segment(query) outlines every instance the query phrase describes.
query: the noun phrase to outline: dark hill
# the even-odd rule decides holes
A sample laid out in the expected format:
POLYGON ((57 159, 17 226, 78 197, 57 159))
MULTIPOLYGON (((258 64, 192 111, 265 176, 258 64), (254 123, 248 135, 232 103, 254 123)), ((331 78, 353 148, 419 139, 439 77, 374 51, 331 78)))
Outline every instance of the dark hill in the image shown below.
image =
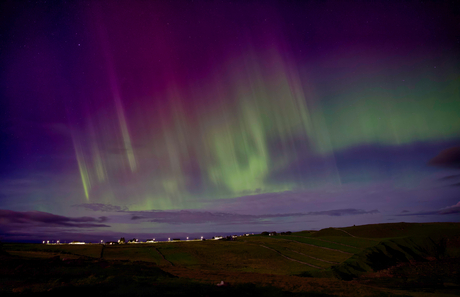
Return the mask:
MULTIPOLYGON (((400 223, 374 224, 340 228, 337 229, 347 232, 353 236, 371 238, 389 238, 409 236, 417 236, 428 237, 441 234, 447 236, 454 236, 458 234, 460 229, 460 223, 405 223, 400 223)), ((324 229, 318 232, 329 229, 324 229)))

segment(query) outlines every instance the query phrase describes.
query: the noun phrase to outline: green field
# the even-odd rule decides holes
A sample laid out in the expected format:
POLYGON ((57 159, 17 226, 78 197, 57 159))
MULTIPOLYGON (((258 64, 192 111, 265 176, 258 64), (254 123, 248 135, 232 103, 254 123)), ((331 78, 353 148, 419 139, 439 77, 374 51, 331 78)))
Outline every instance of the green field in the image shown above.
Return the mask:
POLYGON ((48 287, 57 292, 75 287, 83 290, 118 285, 120 279, 127 278, 131 279, 130 285, 139 288, 150 288, 152 281, 164 290, 179 293, 169 288, 182 281, 184 287, 195 287, 206 295, 215 290, 214 285, 222 280, 233 284, 232 290, 240 290, 249 283, 256 287, 243 289, 258 294, 267 288, 278 296, 288 293, 302 294, 308 292, 323 296, 335 295, 354 296, 358 289, 363 296, 449 296, 460 293, 460 223, 411 224, 398 223, 337 228, 329 228, 318 231, 295 232, 290 235, 265 236, 259 235, 239 237, 234 241, 216 241, 164 242, 148 244, 100 245, 55 245, 4 243, 2 247, 2 263, 11 263, 2 268, 0 282, 0 293, 27 292, 31 293, 44 292, 48 287), (161 286, 157 282, 157 275, 161 275, 161 286), (33 270, 42 265, 46 267, 38 271, 33 270), (149 275, 149 270, 157 272, 149 275))

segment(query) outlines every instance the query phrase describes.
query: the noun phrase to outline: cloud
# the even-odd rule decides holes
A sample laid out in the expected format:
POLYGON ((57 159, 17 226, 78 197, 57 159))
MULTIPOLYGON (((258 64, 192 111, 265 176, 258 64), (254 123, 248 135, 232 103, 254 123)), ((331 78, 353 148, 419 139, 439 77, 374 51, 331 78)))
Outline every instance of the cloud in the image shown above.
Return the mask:
POLYGON ((133 215, 131 218, 131 220, 136 220, 145 218, 146 217, 133 215))
POLYGON ((460 185, 460 174, 454 174, 456 175, 451 175, 442 177, 438 179, 439 181, 444 182, 448 182, 451 183, 445 186, 449 187, 459 187, 460 185))
POLYGON ((460 174, 456 174, 454 175, 445 176, 438 179, 441 181, 448 180, 456 179, 460 179, 460 174))
POLYGON ((311 212, 305 215, 319 215, 338 216, 354 215, 369 214, 376 214, 380 212, 377 210, 366 211, 358 209, 340 209, 336 210, 323 211, 315 212, 311 212))
POLYGON ((425 211, 407 214, 400 214, 396 216, 412 216, 437 215, 445 215, 456 214, 460 214, 460 200, 457 204, 448 207, 433 211, 425 211))
POLYGON ((343 216, 352 215, 375 214, 380 212, 377 210, 366 211, 357 209, 339 209, 337 210, 333 210, 313 212, 303 213, 271 214, 256 215, 240 214, 220 212, 209 212, 184 210, 178 211, 159 211, 137 212, 132 213, 131 220, 145 220, 149 222, 172 224, 200 224, 204 223, 227 224, 268 224, 275 223, 279 221, 291 220, 298 217, 313 216, 319 216, 323 215, 328 216, 343 216))
POLYGON ((8 210, 0 210, 0 226, 8 226, 25 227, 23 226, 32 227, 67 227, 82 228, 105 227, 111 227, 101 223, 105 222, 109 219, 103 216, 98 218, 88 217, 80 217, 74 218, 56 215, 49 213, 37 211, 20 212, 8 210))
MULTIPOLYGON (((375 144, 357 144, 353 146, 337 150, 329 154, 317 155, 307 145, 296 153, 297 159, 293 159, 287 164, 274 171, 270 172, 267 178, 271 183, 288 182, 297 181, 300 183, 307 181, 320 184, 328 180, 334 182, 333 178, 339 172, 342 183, 354 182, 357 180, 385 180, 395 172, 403 168, 417 168, 431 158, 447 147, 453 147, 458 144, 458 140, 455 141, 427 143, 409 143, 399 146, 375 144)), ((275 145, 275 151, 280 151, 280 148, 275 145)), ((457 169, 460 165, 457 158, 457 169)))
POLYGON ((129 211, 128 207, 124 206, 118 206, 109 204, 93 203, 85 203, 87 204, 82 204, 72 205, 72 207, 82 208, 88 210, 106 212, 112 212, 129 211))
POLYGON ((429 161, 428 164, 432 166, 448 168, 460 169, 460 146, 455 146, 457 147, 451 147, 442 151, 436 156, 429 161))
POLYGON ((182 210, 180 211, 158 211, 142 212, 138 214, 133 214, 130 220, 146 220, 150 222, 172 224, 190 224, 211 223, 209 222, 220 224, 234 224, 257 223, 259 216, 214 212, 208 212, 192 211, 182 210))

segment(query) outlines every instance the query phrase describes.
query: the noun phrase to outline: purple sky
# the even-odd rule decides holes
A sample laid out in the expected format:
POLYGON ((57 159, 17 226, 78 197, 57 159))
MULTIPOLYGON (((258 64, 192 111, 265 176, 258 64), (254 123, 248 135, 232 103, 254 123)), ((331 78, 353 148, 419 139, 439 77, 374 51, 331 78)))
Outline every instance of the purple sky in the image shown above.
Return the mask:
POLYGON ((451 2, 335 1, 71 1, 59 3, 5 1, 1 5, 0 54, 0 240, 114 240, 122 236, 148 238, 183 233, 201 234, 300 230, 374 223, 403 222, 459 221, 460 203, 460 27, 458 6, 451 2))

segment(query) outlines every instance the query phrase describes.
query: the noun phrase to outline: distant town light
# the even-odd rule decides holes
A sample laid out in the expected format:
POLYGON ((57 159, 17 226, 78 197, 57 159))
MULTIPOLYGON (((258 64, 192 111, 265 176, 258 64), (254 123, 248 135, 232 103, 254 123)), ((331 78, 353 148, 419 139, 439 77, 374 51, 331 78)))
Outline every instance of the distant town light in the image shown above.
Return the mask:
POLYGON ((68 244, 79 244, 77 245, 85 244, 85 242, 81 242, 73 241, 68 244))

